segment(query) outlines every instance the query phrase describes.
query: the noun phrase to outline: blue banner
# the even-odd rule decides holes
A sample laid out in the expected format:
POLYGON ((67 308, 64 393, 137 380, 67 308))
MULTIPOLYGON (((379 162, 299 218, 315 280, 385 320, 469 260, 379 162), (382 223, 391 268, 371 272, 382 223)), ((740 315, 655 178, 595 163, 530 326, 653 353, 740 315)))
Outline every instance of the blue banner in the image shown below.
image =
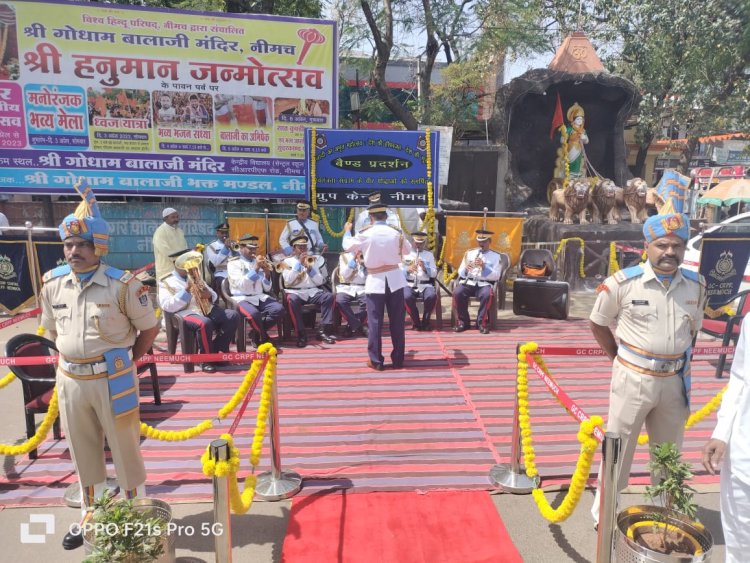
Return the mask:
POLYGON ((428 164, 430 172, 429 180, 437 187, 439 136, 438 132, 430 132, 429 141, 426 137, 426 131, 383 131, 307 129, 305 135, 306 185, 314 189, 317 204, 321 206, 358 207, 368 206, 368 193, 380 192, 382 202, 395 207, 427 207, 428 164), (315 183, 312 182, 311 170, 312 166, 311 150, 313 135, 315 139, 315 183))
POLYGON ((705 277, 707 285, 708 305, 713 308, 726 303, 739 292, 748 263, 750 255, 750 234, 736 233, 708 233, 703 237, 700 264, 700 273, 705 277))
POLYGON ((29 265, 27 240, 16 240, 3 236, 0 240, 0 311, 11 314, 15 314, 33 301, 34 294, 29 265))

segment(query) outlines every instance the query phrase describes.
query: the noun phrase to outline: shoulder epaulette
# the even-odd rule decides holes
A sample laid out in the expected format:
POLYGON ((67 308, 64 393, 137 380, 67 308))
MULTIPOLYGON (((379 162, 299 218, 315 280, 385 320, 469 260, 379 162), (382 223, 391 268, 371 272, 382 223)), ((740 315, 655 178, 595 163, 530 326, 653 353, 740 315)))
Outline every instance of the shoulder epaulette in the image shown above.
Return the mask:
POLYGON ((161 281, 165 281, 168 277, 172 276, 173 272, 168 272, 170 273, 165 274, 158 279, 161 281))
POLYGON ((706 285, 705 279, 700 273, 681 267, 680 270, 681 273, 685 278, 700 284, 702 285, 706 285))
POLYGON ((66 264, 57 267, 45 273, 42 279, 43 283, 55 278, 68 274, 71 270, 70 265, 66 264))
POLYGON ((136 277, 132 273, 128 271, 124 271, 114 267, 109 266, 104 272, 106 276, 124 283, 128 283, 136 277))
POLYGON ((613 275, 614 279, 619 283, 641 276, 644 272, 642 265, 637 265, 620 270, 613 275))

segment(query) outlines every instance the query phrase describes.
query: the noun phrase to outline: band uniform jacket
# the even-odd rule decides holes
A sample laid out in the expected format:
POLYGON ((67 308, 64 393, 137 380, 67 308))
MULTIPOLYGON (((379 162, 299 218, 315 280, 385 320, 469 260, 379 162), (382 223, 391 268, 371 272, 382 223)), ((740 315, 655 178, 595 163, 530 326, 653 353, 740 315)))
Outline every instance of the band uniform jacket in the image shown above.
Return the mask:
POLYGON ((359 297, 365 295, 366 271, 364 264, 355 260, 355 253, 345 252, 340 254, 339 261, 338 280, 333 280, 336 285, 336 292, 347 294, 353 297, 359 297))
MULTIPOLYGON (((297 218, 288 221, 279 238, 279 244, 287 255, 291 254, 292 249, 289 241, 295 236, 301 234, 306 234, 297 218)), ((309 218, 304 221, 304 225, 309 233, 309 239, 308 243, 311 250, 316 253, 322 252, 324 243, 323 238, 320 232, 318 223, 309 218)))
POLYGON ((285 291, 291 294, 295 294, 300 297, 304 302, 322 290, 319 286, 323 285, 326 281, 325 276, 316 267, 312 267, 308 273, 306 269, 296 256, 290 256, 282 261, 290 268, 285 268, 282 272, 285 291))
POLYGON ((265 292, 271 292, 272 283, 269 274, 262 269, 256 271, 256 261, 247 259, 241 256, 228 259, 227 270, 232 299, 238 303, 244 301, 249 303, 256 307, 261 303, 273 298, 265 292))
POLYGON ((418 278, 417 283, 419 289, 423 289, 426 286, 432 286, 432 280, 437 277, 437 266, 433 254, 428 250, 419 250, 414 249, 404 256, 401 264, 401 268, 406 278, 408 285, 414 287, 415 275, 410 271, 410 267, 405 264, 411 262, 416 263, 420 259, 424 264, 424 269, 417 269, 418 278))
MULTIPOLYGON (((163 311, 170 313, 176 313, 184 311, 189 311, 198 315, 203 315, 199 306, 187 288, 188 280, 180 277, 175 271, 162 277, 158 283, 158 295, 160 307, 163 311)), ((216 303, 218 296, 206 283, 206 287, 211 295, 211 302, 216 303)))
POLYGON ((406 281, 400 267, 403 255, 411 252, 411 244, 398 229, 389 225, 385 222, 379 221, 354 236, 347 232, 344 236, 342 244, 345 251, 362 251, 364 259, 368 272, 365 288, 366 293, 373 293, 384 294, 386 290, 386 284, 391 291, 395 291, 406 286, 406 281))
POLYGON ((481 248, 474 248, 465 252, 458 271, 459 278, 462 278, 461 283, 465 283, 468 285, 476 285, 480 287, 490 285, 499 280, 502 274, 502 268, 500 260, 500 254, 490 249, 483 253, 481 248), (481 255, 484 265, 481 270, 472 266, 478 255, 481 255))
MULTIPOLYGON (((359 233, 371 224, 369 211, 365 208, 357 216, 354 227, 355 233, 359 233)), ((400 230, 402 230, 400 218, 397 212, 394 212, 391 208, 387 208, 387 215, 386 224, 393 226, 400 230)))
POLYGON ((223 241, 217 239, 207 246, 205 249, 206 258, 210 264, 214 267, 213 275, 217 277, 226 277, 227 273, 228 259, 236 254, 233 251, 227 247, 223 241))
POLYGON ((41 294, 42 310, 41 323, 49 333, 50 339, 54 340, 61 356, 70 362, 99 357, 113 348, 131 348, 136 339, 137 332, 153 328, 157 322, 148 292, 148 288, 135 279, 133 275, 101 263, 91 278, 80 285, 75 275, 68 266, 61 266, 45 274, 41 294))

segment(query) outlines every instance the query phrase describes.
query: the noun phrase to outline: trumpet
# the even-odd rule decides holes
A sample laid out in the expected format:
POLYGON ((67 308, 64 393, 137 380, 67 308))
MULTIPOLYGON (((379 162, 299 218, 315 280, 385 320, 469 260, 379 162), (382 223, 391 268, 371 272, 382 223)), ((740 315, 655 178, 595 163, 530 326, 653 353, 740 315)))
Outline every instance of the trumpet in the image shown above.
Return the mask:
POLYGON ((318 258, 314 255, 308 255, 304 257, 303 265, 304 264, 307 269, 312 268, 315 264, 318 258))
POLYGON ((284 270, 291 269, 292 269, 292 267, 282 260, 274 265, 273 267, 276 273, 281 274, 284 270))
POLYGON ((265 255, 260 255, 256 256, 256 265, 264 270, 269 272, 273 269, 273 265, 270 263, 265 255))

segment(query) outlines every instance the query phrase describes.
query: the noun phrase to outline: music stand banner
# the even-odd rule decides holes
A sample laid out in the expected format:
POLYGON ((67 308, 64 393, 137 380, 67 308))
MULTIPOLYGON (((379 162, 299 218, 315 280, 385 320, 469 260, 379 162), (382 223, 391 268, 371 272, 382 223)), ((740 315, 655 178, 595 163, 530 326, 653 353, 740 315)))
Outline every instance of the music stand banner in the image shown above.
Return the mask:
POLYGON ((32 303, 34 299, 33 285, 29 266, 27 242, 10 240, 0 237, 0 310, 10 314, 14 314, 32 303))
POLYGON ((707 285, 708 306, 714 308, 727 302, 730 298, 738 293, 745 273, 750 255, 750 233, 720 233, 707 233, 703 236, 700 262, 700 273, 705 277, 707 285))

